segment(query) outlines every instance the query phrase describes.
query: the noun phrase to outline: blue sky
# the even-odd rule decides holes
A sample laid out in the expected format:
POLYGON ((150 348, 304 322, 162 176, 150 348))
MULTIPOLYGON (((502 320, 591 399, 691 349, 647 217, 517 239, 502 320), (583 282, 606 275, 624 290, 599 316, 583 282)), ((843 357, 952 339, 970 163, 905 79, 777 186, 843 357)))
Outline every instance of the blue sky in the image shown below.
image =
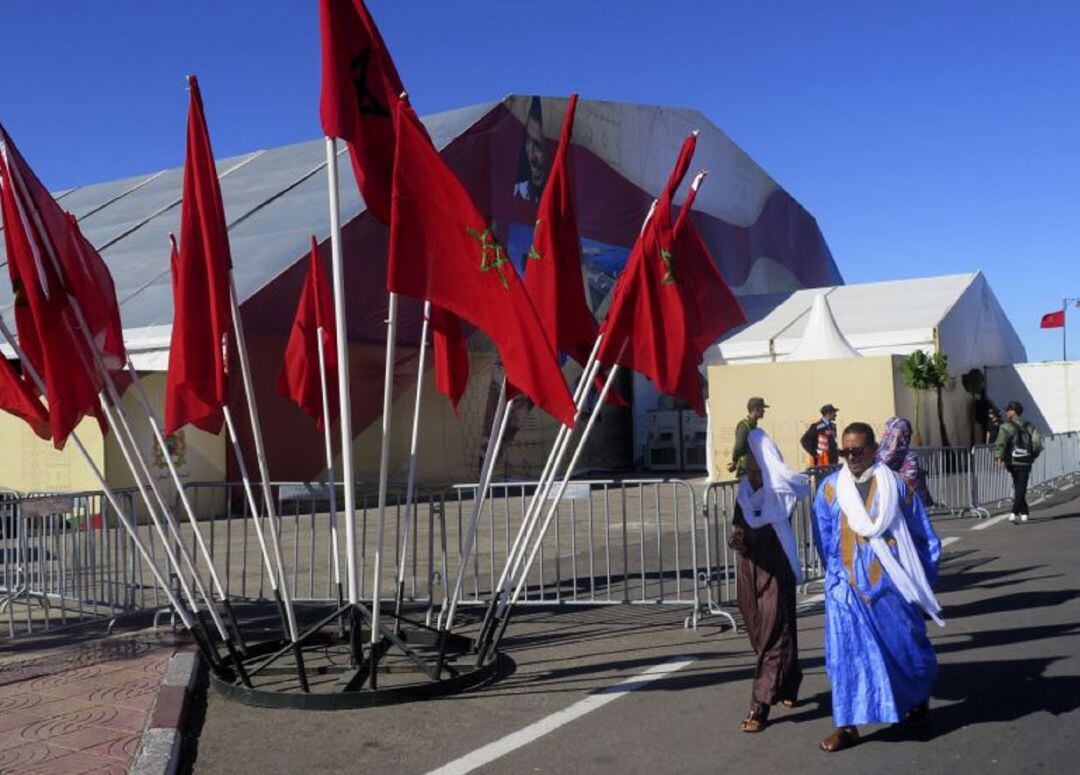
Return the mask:
MULTIPOLYGON (((848 283, 983 269, 1034 360, 1061 358, 1061 331, 1040 331, 1039 315, 1060 307, 1062 295, 1080 296, 1080 2, 709 2, 629 0, 519 3, 506 0, 369 0, 416 107, 423 113, 523 92, 689 106, 702 110, 815 215, 848 283)), ((0 117, 45 182, 53 189, 101 181, 181 164, 186 101, 184 74, 198 73, 218 156, 318 137, 318 40, 316 0, 93 0, 4 0, 4 44, 0 49, 0 117)), ((1073 309, 1070 357, 1080 357, 1080 310, 1073 309)))

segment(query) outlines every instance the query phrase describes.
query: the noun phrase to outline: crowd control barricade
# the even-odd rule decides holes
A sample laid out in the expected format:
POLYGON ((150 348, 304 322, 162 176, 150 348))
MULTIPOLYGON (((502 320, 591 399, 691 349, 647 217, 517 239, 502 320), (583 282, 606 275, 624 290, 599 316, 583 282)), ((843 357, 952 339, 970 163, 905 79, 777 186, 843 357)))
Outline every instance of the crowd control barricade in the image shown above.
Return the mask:
POLYGON ((959 447, 939 447, 935 448, 914 448, 910 451, 915 455, 926 476, 927 489, 931 497, 931 503, 927 505, 927 511, 932 517, 945 516, 963 517, 979 511, 974 506, 972 497, 973 487, 973 457, 969 448, 959 447))
MULTIPOLYGON (((233 600, 258 601, 272 599, 272 588, 243 482, 200 482, 184 485, 187 496, 198 518, 199 528, 227 596, 233 600)), ((270 487, 277 514, 277 529, 291 597, 298 602, 337 600, 334 565, 329 486, 322 482, 273 482, 270 487)), ((431 602, 433 587, 444 578, 434 562, 441 541, 438 498, 425 488, 416 487, 414 497, 414 519, 407 556, 403 598, 410 602, 431 602)), ((378 520, 377 486, 366 482, 356 484, 354 529, 358 593, 361 598, 370 594, 378 520)), ((391 484, 387 493, 381 586, 390 600, 396 595, 396 570, 404 536, 407 502, 405 485, 391 484)), ((344 489, 339 483, 335 489, 340 577, 343 585, 347 584, 346 531, 344 516, 344 489)), ((205 562, 198 552, 194 534, 178 500, 174 510, 181 524, 181 532, 201 570, 205 562)), ((264 537, 270 539, 260 482, 251 483, 264 537)))
MULTIPOLYGON (((702 518, 703 543, 705 556, 701 572, 701 580, 705 590, 705 612, 725 617, 734 626, 735 621, 730 612, 736 605, 737 595, 736 552, 728 546, 737 498, 738 481, 712 483, 707 487, 703 501, 702 518)), ((792 524, 795 534, 799 560, 803 575, 803 592, 823 578, 823 568, 813 543, 812 506, 819 485, 836 467, 808 469, 812 491, 797 502, 792 514, 792 524)))
MULTIPOLYGON (((527 577, 519 604, 673 604, 691 607, 686 623, 695 624, 700 603, 698 581, 701 556, 696 494, 687 481, 659 477, 654 479, 589 479, 569 482, 527 577)), ((485 500, 474 546, 463 582, 461 603, 485 604, 498 580, 536 488, 536 482, 493 483, 485 500)), ((449 573, 454 577, 473 513, 477 487, 476 483, 450 486, 442 495, 447 540, 449 573)), ((554 501, 555 487, 542 504, 542 519, 554 501)))
MULTIPOLYGON (((1047 435, 1043 440, 1043 451, 1033 463, 1029 481, 1029 501, 1048 495, 1052 491, 1080 481, 1080 433, 1071 432, 1047 435)), ((994 445, 979 445, 971 450, 973 475, 972 504, 988 515, 988 510, 1006 506, 1012 500, 1013 490, 1011 478, 1007 470, 996 465, 994 445)))
MULTIPOLYGON (((136 553, 132 540, 101 492, 78 492, 19 495, 5 492, 0 499, 0 628, 9 638, 98 619, 110 620, 123 613, 157 605, 164 598, 136 553)), ((130 509, 132 502, 129 490, 115 493, 124 508, 130 509)))

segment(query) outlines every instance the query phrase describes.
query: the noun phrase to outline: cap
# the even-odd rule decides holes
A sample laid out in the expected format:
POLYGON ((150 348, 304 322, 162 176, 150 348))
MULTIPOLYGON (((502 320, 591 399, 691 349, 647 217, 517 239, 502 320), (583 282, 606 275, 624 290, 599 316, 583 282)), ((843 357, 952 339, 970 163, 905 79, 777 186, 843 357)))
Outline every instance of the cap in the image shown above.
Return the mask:
POLYGON ((823 415, 834 412, 839 412, 838 408, 830 403, 821 406, 820 413, 823 415))
POLYGON ((1010 401, 1006 407, 1006 412, 1011 410, 1016 412, 1022 414, 1024 410, 1023 405, 1018 401, 1010 401))
POLYGON ((768 408, 769 406, 762 397, 757 396, 749 398, 747 405, 747 410, 750 411, 760 408, 768 408))

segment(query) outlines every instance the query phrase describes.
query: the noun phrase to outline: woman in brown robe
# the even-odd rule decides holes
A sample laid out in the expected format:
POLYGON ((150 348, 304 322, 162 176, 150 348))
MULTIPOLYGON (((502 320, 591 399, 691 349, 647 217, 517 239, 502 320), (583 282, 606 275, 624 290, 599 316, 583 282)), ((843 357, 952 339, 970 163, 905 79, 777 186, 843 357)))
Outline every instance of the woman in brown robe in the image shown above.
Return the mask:
MULTIPOLYGON (((759 732, 767 726, 770 707, 779 701, 789 708, 795 706, 802 675, 798 664, 795 595, 797 582, 794 571, 775 530, 768 524, 756 529, 750 526, 744 517, 742 505, 737 504, 734 511, 733 526, 729 546, 737 552, 737 602, 752 646, 757 656, 757 663, 752 687, 751 710, 741 724, 741 730, 750 733, 759 732)), ((754 454, 749 454, 746 460, 746 478, 753 491, 760 491, 763 486, 762 470, 754 454)))

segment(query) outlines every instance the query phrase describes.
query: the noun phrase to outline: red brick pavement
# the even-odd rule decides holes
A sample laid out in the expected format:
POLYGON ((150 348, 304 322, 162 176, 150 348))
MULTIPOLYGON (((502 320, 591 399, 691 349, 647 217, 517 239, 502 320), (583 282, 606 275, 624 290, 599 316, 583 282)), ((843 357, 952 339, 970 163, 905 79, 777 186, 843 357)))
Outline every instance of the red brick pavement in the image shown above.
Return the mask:
POLYGON ((40 649, 5 655, 0 645, 0 773, 27 773, 68 775, 126 773, 134 758, 168 662, 178 645, 171 633, 143 632, 79 642, 60 636, 58 642, 43 641, 40 649))

